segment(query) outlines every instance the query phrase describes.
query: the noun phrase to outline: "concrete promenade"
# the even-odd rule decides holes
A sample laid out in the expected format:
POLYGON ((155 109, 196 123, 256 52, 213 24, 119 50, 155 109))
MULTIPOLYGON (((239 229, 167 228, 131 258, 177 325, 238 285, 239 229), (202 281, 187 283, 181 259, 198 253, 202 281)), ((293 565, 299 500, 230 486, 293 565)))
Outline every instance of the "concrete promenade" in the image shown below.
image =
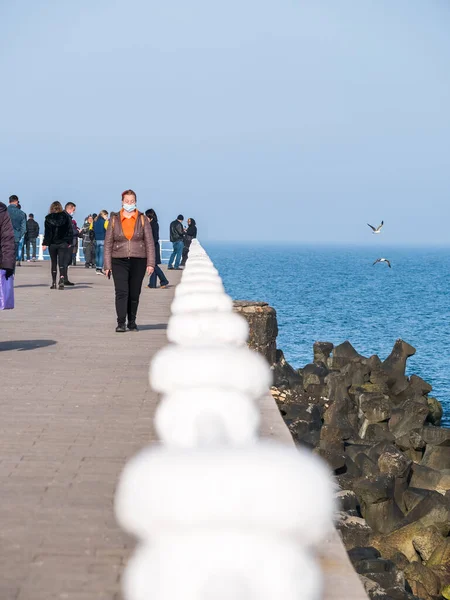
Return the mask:
MULTIPOLYGON (((143 289, 138 318, 140 333, 116 334, 113 283, 82 267, 70 268, 70 279, 78 285, 63 291, 49 289, 50 277, 47 264, 25 264, 18 270, 16 280, 16 309, 0 313, 0 600, 121 600, 120 575, 134 544, 116 525, 113 513, 113 496, 118 477, 126 461, 142 447, 156 441, 152 424, 157 398, 148 385, 148 367, 152 355, 166 343, 166 329, 174 288, 153 290, 143 289)), ((328 577, 326 598, 362 600, 366 597, 336 535, 324 550, 323 562, 328 577)), ((293 443, 272 398, 268 397, 262 405, 263 435, 293 443)), ((172 271, 169 278, 172 285, 178 282, 180 273, 172 271)))
MULTIPOLYGON (((135 452, 155 439, 152 427, 156 398, 148 386, 148 366, 152 355, 167 342, 165 333, 173 290, 143 289, 138 319, 141 332, 116 335, 113 283, 83 267, 70 268, 70 277, 77 285, 64 291, 50 290, 49 264, 26 264, 16 271, 16 310, 0 312, 0 600, 119 600, 119 575, 134 543, 119 530, 114 520, 112 502, 116 482, 124 464, 135 452)), ((179 281, 180 271, 170 273, 171 284, 179 281)))

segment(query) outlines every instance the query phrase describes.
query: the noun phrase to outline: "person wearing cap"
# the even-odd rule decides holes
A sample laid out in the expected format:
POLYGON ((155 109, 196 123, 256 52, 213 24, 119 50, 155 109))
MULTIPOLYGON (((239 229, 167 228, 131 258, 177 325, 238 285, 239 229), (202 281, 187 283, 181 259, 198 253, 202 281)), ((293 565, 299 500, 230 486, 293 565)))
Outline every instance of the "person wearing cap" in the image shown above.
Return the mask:
POLYGON ((173 245, 173 251, 170 257, 168 267, 169 270, 175 269, 179 269, 183 251, 184 245, 184 241, 185 231, 183 226, 184 216, 180 214, 170 225, 170 240, 173 245))
POLYGON ((33 213, 29 213, 28 220, 26 226, 26 248, 27 262, 33 261, 34 263, 36 260, 36 242, 40 231, 39 224, 35 221, 33 213), (30 257, 30 246, 31 244, 32 251, 31 260, 30 257))

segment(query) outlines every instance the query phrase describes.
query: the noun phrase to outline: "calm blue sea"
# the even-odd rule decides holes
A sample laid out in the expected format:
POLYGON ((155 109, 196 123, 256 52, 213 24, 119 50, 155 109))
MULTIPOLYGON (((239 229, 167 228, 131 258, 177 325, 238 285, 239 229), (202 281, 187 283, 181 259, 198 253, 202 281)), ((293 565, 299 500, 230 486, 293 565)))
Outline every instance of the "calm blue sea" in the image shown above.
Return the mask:
POLYGON ((383 255, 392 261, 392 270, 385 264, 371 265, 378 256, 376 249, 351 247, 248 246, 208 244, 207 249, 221 274, 227 291, 234 299, 263 300, 275 308, 278 314, 279 330, 278 347, 283 350, 288 361, 295 367, 301 367, 312 360, 312 346, 315 341, 329 341, 338 344, 348 339, 360 353, 367 356, 378 354, 382 360, 388 356, 396 339, 401 338, 416 347, 416 355, 409 360, 409 374, 416 373, 433 385, 433 394, 444 404, 445 423, 450 426, 450 248, 431 249, 383 248, 383 255))

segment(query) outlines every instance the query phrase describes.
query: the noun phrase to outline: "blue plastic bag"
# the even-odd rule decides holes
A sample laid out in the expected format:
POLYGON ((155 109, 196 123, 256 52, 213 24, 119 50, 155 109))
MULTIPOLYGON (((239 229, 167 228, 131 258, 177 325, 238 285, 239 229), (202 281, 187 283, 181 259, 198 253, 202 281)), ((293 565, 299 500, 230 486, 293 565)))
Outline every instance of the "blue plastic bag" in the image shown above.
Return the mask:
POLYGON ((5 276, 5 271, 0 269, 0 310, 6 310, 14 308, 14 276, 9 277, 7 280, 5 276))

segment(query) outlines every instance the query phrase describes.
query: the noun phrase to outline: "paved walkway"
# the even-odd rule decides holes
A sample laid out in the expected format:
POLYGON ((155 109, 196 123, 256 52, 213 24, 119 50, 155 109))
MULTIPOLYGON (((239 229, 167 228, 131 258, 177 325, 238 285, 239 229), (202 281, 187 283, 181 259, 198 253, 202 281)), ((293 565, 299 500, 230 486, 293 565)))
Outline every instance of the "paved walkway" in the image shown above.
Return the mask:
MULTIPOLYGON (((118 476, 127 460, 141 448, 155 440, 152 423, 157 398, 148 386, 148 367, 152 355, 166 343, 165 331, 174 289, 143 290, 139 312, 140 333, 116 334, 112 283, 83 267, 71 268, 70 278, 77 283, 76 287, 62 291, 49 290, 49 264, 31 264, 19 268, 16 280, 16 310, 0 312, 0 600, 121 600, 119 578, 134 544, 116 525, 113 513, 113 495, 118 476)), ((362 600, 366 597, 337 535, 333 535, 324 548, 322 559, 327 579, 326 600, 362 600)), ((262 402, 263 435, 292 445, 292 439, 272 398, 269 394, 262 402)), ((178 283, 179 272, 170 274, 171 283, 178 283)))
MULTIPOLYGON (((16 277, 16 310, 0 312, 0 600, 119 600, 119 574, 134 544, 116 526, 112 508, 113 492, 121 469, 130 456, 154 439, 152 421, 156 400, 148 385, 148 367, 152 354, 166 343, 165 333, 173 290, 143 290, 138 318, 140 333, 115 334, 113 283, 83 267, 70 268, 70 278, 78 285, 65 291, 49 290, 49 264, 22 265, 16 277)), ((179 279, 179 272, 172 272, 170 278, 173 284, 179 279)))

